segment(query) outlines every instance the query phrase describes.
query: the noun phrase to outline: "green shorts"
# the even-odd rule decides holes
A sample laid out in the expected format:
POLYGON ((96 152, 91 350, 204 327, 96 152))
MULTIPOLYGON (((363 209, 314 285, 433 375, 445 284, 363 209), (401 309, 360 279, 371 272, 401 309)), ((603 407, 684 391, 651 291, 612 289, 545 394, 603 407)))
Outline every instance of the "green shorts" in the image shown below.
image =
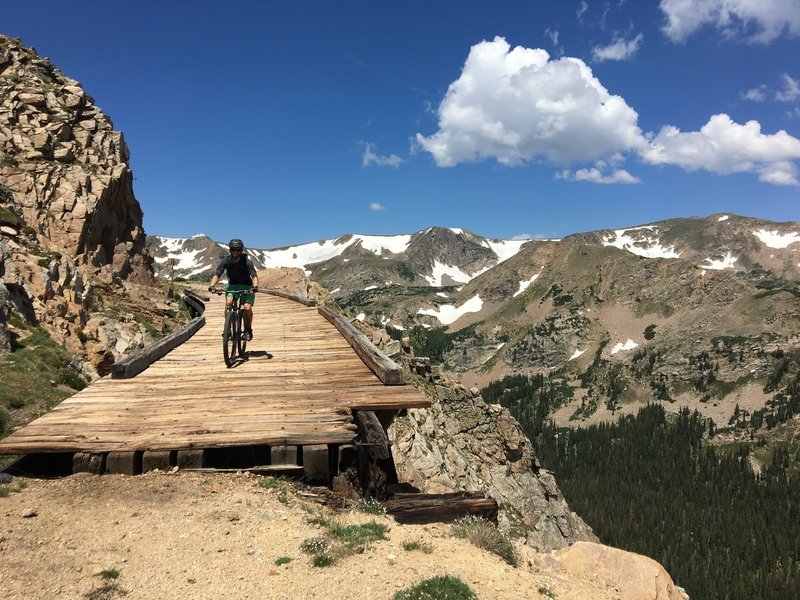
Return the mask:
MULTIPOLYGON (((226 293, 226 297, 232 296, 231 292, 235 291, 248 290, 255 286, 245 284, 229 284, 226 293)), ((240 296, 240 300, 242 304, 248 304, 253 305, 255 300, 255 293, 249 293, 240 296)))

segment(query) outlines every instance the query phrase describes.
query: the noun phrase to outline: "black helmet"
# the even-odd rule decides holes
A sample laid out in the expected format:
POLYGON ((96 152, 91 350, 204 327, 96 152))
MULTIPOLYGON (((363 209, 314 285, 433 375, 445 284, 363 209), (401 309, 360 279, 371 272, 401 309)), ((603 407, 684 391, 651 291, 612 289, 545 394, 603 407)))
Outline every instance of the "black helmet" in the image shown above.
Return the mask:
POLYGON ((229 249, 232 250, 236 249, 243 250, 244 246, 242 240, 236 238, 229 241, 229 249))

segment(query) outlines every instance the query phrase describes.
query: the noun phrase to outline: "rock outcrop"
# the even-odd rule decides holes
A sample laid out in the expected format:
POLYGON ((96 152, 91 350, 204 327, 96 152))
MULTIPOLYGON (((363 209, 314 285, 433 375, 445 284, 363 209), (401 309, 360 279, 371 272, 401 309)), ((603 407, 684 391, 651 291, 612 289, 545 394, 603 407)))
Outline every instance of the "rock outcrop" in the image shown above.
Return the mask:
POLYGON ((24 48, 21 41, 0 36, 0 180, 26 225, 32 229, 37 241, 43 249, 72 257, 76 264, 93 267, 97 274, 109 282, 115 277, 141 283, 152 283, 153 277, 148 256, 145 250, 146 236, 142 227, 142 211, 133 194, 128 151, 121 132, 114 131, 111 120, 103 114, 77 82, 61 74, 48 59, 38 57, 34 50, 24 48))
POLYGON ((487 405, 477 393, 456 385, 434 385, 425 390, 432 396, 432 408, 409 410, 406 416, 397 418, 388 433, 395 450, 393 454, 400 479, 428 493, 445 493, 459 491, 483 492, 498 501, 500 527, 516 538, 523 538, 525 544, 538 550, 547 550, 564 547, 578 540, 598 540, 581 518, 570 510, 551 473, 543 469, 536 458, 532 445, 508 411, 498 405, 487 405))
POLYGON ((330 294, 316 282, 312 282, 300 268, 269 268, 258 271, 259 286, 263 288, 273 288, 296 296, 305 299, 319 303, 330 302, 330 294))
POLYGON ((132 319, 115 317, 131 295, 148 296, 145 306, 153 307, 158 295, 152 287, 154 278, 142 223, 142 211, 133 193, 128 151, 122 135, 78 83, 59 72, 48 59, 39 57, 33 49, 25 48, 20 40, 0 36, 0 350, 11 347, 7 319, 12 308, 29 324, 40 324, 73 354, 89 360, 95 369, 150 339, 147 329, 132 319), (92 322, 92 313, 105 309, 110 313, 92 322))

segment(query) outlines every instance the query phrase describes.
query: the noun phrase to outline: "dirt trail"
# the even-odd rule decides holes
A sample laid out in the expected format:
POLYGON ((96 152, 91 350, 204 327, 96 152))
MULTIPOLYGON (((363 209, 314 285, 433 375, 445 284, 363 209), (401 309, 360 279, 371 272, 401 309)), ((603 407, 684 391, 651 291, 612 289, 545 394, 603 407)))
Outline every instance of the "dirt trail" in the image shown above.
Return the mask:
POLYGON ((292 486, 262 487, 262 479, 245 474, 149 473, 138 477, 78 475, 56 480, 16 479, 11 488, 23 481, 24 489, 0 498, 0 598, 7 600, 66 598, 94 598, 161 599, 219 599, 223 598, 359 600, 391 599, 397 591, 432 576, 447 574, 462 578, 483 600, 555 597, 560 600, 611 599, 619 596, 598 581, 576 580, 557 570, 534 573, 531 567, 512 568, 497 557, 449 535, 448 525, 398 525, 392 518, 349 511, 338 517, 347 522, 377 521, 389 527, 388 539, 377 542, 361 554, 350 555, 325 568, 314 567, 299 547, 304 540, 322 535, 321 529, 306 520, 311 515, 330 514, 330 510, 304 498, 292 486), (100 595, 98 591, 105 582, 99 573, 114 569, 120 574, 114 582, 121 591, 100 595), (403 542, 420 541, 430 546, 431 553, 404 550, 403 542), (277 567, 276 559, 289 556, 292 561, 277 567))

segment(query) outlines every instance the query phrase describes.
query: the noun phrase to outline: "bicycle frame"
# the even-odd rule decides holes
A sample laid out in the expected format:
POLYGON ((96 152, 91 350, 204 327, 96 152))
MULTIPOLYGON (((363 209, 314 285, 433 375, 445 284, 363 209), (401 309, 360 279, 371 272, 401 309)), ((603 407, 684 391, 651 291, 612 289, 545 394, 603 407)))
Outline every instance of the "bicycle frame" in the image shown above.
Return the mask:
POLYGON ((250 293, 250 290, 240 290, 228 292, 220 290, 215 293, 221 295, 226 294, 232 296, 232 301, 228 305, 226 296, 226 304, 225 319, 223 333, 223 357, 226 365, 230 368, 236 363, 236 359, 246 360, 245 353, 247 341, 244 336, 244 311, 241 301, 242 297, 250 293))

